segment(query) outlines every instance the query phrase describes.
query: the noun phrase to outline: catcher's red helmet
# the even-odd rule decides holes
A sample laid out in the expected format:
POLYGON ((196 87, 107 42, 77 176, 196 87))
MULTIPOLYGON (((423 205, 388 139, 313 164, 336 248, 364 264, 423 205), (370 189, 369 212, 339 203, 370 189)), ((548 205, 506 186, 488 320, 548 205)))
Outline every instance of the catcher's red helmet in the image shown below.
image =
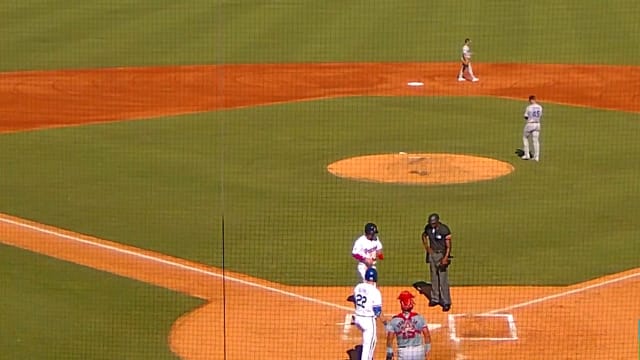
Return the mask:
POLYGON ((415 304, 414 299, 415 296, 408 291, 405 290, 400 293, 398 297, 400 301, 401 309, 404 311, 408 311, 412 310, 415 304))

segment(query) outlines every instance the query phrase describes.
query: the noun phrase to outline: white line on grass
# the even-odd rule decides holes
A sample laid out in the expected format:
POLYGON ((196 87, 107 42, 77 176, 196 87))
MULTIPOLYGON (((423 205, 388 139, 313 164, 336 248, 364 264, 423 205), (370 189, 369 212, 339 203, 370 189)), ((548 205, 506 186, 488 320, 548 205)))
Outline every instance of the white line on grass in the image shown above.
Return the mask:
POLYGON ((353 311, 352 307, 343 306, 290 292, 240 279, 233 277, 201 269, 194 266, 187 265, 143 254, 133 251, 106 244, 99 243, 74 236, 46 229, 12 220, 0 217, 0 222, 8 223, 20 227, 26 228, 38 232, 97 247, 125 254, 154 262, 160 263, 174 267, 196 272, 214 277, 276 293, 312 303, 326 306, 341 310, 349 311, 353 311))
MULTIPOLYGON (((106 244, 99 243, 74 236, 50 230, 5 218, 0 216, 0 222, 8 223, 20 227, 77 242, 121 253, 151 261, 203 274, 271 292, 316 304, 322 305, 337 309, 352 312, 353 308, 321 300, 263 285, 225 275, 172 261, 159 258, 129 250, 106 244)), ((502 308, 489 311, 482 314, 494 314, 508 311, 563 297, 634 278, 640 276, 640 272, 616 278, 594 284, 527 301, 502 308)))

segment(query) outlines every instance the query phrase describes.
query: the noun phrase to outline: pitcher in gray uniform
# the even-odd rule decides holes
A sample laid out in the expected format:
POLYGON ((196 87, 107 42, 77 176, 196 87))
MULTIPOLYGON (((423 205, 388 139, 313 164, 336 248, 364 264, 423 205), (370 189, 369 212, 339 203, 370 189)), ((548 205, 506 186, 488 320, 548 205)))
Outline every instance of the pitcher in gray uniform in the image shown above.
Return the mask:
POLYGON ((398 360, 424 360, 431 349, 431 339, 429 330, 425 318, 416 312, 412 311, 415 304, 414 299, 414 295, 407 291, 402 291, 398 297, 400 302, 401 312, 393 317, 387 324, 387 345, 386 360, 393 360, 393 338, 397 340, 398 356, 398 360))
POLYGON ((448 268, 450 264, 451 242, 451 233, 447 225, 440 222, 440 218, 437 213, 433 213, 429 217, 422 236, 423 245, 426 251, 426 262, 429 263, 432 287, 431 296, 429 303, 430 308, 439 305, 444 312, 450 311, 451 305, 451 301, 448 274, 448 268))
POLYGON ((523 130, 523 149, 524 153, 522 157, 523 160, 530 160, 529 139, 530 137, 533 145, 533 160, 539 161, 540 155, 540 142, 541 120, 543 112, 543 108, 537 101, 536 96, 530 94, 529 99, 529 105, 526 107, 524 115, 525 124, 523 130))

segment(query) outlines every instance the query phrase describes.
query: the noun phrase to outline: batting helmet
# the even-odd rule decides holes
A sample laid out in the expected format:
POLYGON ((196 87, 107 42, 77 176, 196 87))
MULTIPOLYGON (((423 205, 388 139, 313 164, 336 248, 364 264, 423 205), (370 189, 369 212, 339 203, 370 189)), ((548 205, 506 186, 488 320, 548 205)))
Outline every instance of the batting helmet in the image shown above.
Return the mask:
POLYGON ((377 276, 378 278, 377 270, 374 268, 368 268, 365 273, 364 278, 366 281, 370 281, 377 282, 377 276))
POLYGON ((414 299, 415 296, 408 291, 405 290, 400 293, 398 297, 400 301, 401 309, 404 311, 411 311, 413 308, 415 304, 414 299))
POLYGON ((372 223, 367 223, 364 228, 365 235, 366 234, 377 234, 378 232, 378 230, 376 224, 372 223))
POLYGON ((434 214, 429 215, 428 220, 429 224, 433 225, 439 222, 440 219, 438 214, 436 213, 432 213, 434 214))

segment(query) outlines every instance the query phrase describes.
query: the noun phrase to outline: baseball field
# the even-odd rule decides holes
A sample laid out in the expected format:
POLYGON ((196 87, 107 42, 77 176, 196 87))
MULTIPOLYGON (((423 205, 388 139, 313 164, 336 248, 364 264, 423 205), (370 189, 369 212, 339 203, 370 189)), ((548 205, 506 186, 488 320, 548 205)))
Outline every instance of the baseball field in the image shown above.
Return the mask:
MULTIPOLYGON (((0 359, 266 359, 349 359, 347 352, 360 343, 360 332, 349 323, 352 305, 345 300, 358 280, 350 249, 368 221, 377 223, 386 257, 377 264, 385 314, 398 313, 397 294, 419 280, 430 280, 420 236, 428 215, 436 211, 453 232, 452 309, 446 314, 419 295, 415 309, 427 318, 434 343, 428 359, 639 359, 640 283, 640 49, 640 3, 633 0, 446 1, 441 3, 410 1, 326 1, 120 0, 68 1, 14 0, 0 6, 0 229, 0 359), (531 94, 544 106, 540 162, 520 160, 513 152, 522 146, 523 113, 531 94), (479 82, 456 81, 463 39, 472 38, 473 68, 479 82)), ((384 334, 379 327, 376 359, 385 359, 384 334)))

